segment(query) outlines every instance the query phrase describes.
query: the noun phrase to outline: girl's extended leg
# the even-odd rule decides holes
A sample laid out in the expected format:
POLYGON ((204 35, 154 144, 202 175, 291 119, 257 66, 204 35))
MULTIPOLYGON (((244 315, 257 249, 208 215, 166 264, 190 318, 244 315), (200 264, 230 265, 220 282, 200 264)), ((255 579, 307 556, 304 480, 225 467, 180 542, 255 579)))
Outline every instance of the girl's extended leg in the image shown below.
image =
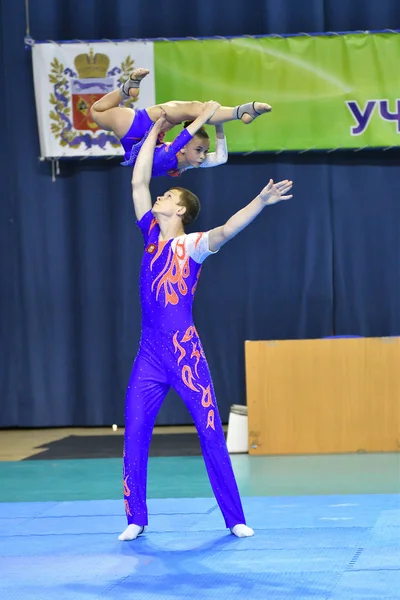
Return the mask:
MULTIPOLYGON (((148 108, 147 112, 151 120, 155 122, 159 119, 164 111, 169 122, 173 124, 178 124, 187 120, 195 120, 200 114, 204 107, 204 103, 197 101, 172 101, 148 108)), ((209 125, 218 125, 226 122, 240 119, 247 124, 251 122, 258 116, 271 111, 271 107, 267 104, 258 102, 232 107, 220 107, 211 118, 208 122, 209 125)))
MULTIPOLYGON (((104 96, 92 105, 90 110, 92 119, 101 129, 113 131, 118 138, 123 138, 131 127, 135 114, 135 109, 120 106, 123 99, 119 88, 104 96)), ((145 111, 153 122, 157 121, 165 111, 168 122, 173 126, 188 120, 195 120, 203 110, 204 103, 197 101, 172 101, 150 107, 145 111)), ((240 119, 246 124, 250 123, 260 115, 271 111, 271 107, 266 103, 254 102, 234 107, 220 107, 208 122, 209 125, 218 125, 226 122, 240 119)), ((137 69, 131 74, 130 79, 140 81, 150 72, 146 69, 137 69)), ((129 89, 129 94, 133 99, 139 95, 139 87, 129 89)))
MULTIPOLYGON (((101 129, 113 131, 118 138, 122 138, 129 130, 132 124, 135 114, 135 110, 131 108, 119 106, 124 99, 121 94, 120 87, 107 94, 93 104, 90 110, 92 119, 101 129)), ((147 69, 136 69, 130 76, 131 80, 136 80, 140 82, 149 72, 147 69)), ((139 87, 129 89, 129 94, 132 99, 139 95, 139 87)))

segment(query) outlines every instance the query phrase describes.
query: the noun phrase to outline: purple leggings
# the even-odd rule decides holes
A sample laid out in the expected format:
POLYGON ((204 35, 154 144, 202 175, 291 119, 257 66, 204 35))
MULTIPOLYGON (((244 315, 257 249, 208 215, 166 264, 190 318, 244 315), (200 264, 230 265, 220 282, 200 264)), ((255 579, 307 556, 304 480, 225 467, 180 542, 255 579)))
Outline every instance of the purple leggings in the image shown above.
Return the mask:
POLYGON ((124 492, 125 506, 128 523, 143 526, 148 524, 148 514, 146 502, 146 489, 148 456, 152 433, 157 414, 167 393, 172 386, 184 401, 194 421, 198 433, 206 467, 212 488, 228 529, 240 523, 246 524, 238 490, 225 440, 210 373, 201 343, 194 326, 190 326, 185 330, 166 332, 143 327, 139 350, 134 363, 127 391, 125 415, 124 470, 124 492))

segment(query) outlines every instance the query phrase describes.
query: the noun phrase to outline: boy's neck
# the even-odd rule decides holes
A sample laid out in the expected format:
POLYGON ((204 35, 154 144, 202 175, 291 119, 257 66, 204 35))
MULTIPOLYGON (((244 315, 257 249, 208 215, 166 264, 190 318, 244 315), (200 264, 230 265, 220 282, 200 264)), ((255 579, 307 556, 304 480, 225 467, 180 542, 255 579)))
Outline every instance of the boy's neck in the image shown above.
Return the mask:
POLYGON ((185 234, 185 232, 181 221, 179 219, 178 221, 169 219, 164 220, 161 216, 160 219, 157 219, 159 224, 160 230, 159 241, 167 241, 185 234))

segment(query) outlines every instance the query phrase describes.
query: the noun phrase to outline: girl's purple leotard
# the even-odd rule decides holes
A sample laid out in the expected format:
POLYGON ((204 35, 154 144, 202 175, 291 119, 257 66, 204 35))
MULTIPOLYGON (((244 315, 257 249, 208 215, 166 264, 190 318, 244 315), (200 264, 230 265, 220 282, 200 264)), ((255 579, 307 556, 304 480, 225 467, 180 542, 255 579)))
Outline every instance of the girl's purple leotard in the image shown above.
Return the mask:
MULTIPOLYGON (((165 143, 161 143, 155 147, 152 173, 152 177, 165 176, 178 176, 178 165, 177 154, 193 137, 185 128, 171 144, 165 143)), ((136 109, 133 122, 128 132, 120 141, 125 151, 125 161, 121 163, 124 166, 133 166, 143 144, 154 124, 148 115, 147 111, 142 109, 136 109)))

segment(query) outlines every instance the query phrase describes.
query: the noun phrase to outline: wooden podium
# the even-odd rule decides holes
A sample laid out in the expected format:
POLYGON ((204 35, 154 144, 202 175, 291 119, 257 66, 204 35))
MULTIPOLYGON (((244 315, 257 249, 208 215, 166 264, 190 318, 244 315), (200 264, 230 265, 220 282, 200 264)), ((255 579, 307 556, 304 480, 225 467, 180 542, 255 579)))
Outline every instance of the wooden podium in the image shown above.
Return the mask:
POLYGON ((246 377, 249 432, 249 453, 255 455, 342 453, 359 451, 380 452, 400 450, 400 338, 385 338, 326 339, 285 341, 249 341, 245 343, 246 377))

